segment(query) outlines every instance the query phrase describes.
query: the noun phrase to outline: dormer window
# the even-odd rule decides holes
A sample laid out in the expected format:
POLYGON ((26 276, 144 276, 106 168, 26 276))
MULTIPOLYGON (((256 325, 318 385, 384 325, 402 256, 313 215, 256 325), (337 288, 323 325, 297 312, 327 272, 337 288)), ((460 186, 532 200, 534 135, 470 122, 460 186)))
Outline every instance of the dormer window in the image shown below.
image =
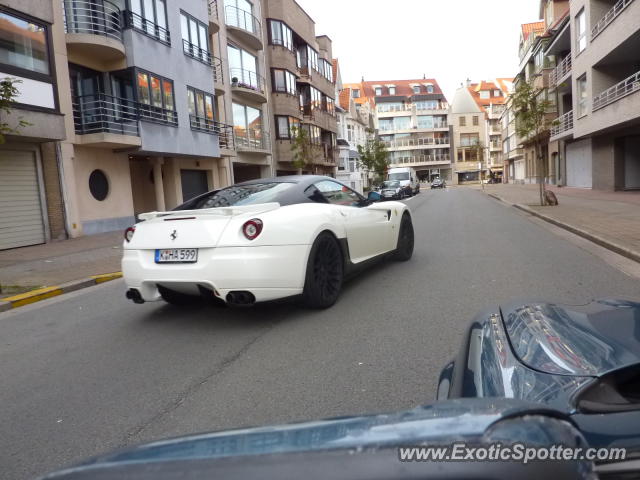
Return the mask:
POLYGON ((479 97, 482 99, 489 99, 490 97, 490 91, 486 90, 481 90, 479 93, 479 97))
POLYGON ((420 85, 414 85, 413 88, 413 93, 416 94, 420 94, 421 92, 421 90, 420 85))
POLYGON ((395 95, 396 93, 396 87, 392 85, 387 87, 389 88, 388 89, 389 95, 395 95))
POLYGON ((358 89, 354 89, 352 90, 353 98, 360 98, 360 90, 358 89))
POLYGON ((375 87, 375 95, 378 96, 382 96, 382 87, 375 87))
POLYGON ((434 89, 433 85, 429 84, 427 84, 426 87, 427 93, 431 94, 434 93, 434 89))

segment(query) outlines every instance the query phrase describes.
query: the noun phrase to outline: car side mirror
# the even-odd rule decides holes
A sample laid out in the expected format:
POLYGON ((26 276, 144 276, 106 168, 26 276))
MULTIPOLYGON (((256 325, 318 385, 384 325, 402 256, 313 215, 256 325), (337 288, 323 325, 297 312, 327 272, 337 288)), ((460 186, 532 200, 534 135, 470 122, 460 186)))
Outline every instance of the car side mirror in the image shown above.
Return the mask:
POLYGON ((381 194, 378 192, 376 192, 370 191, 367 198, 368 202, 372 203, 381 201, 381 194))

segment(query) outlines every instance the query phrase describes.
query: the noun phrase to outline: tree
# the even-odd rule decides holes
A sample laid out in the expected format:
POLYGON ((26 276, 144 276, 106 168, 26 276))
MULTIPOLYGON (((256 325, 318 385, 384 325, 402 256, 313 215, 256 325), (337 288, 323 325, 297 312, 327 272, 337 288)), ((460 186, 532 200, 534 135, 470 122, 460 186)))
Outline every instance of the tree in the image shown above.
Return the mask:
POLYGON ((291 128, 291 136, 292 140, 291 145, 291 150, 293 154, 293 165, 301 172, 304 167, 312 167, 318 156, 319 152, 317 147, 312 144, 308 130, 303 128, 295 126, 291 128))
POLYGON ((471 152, 475 152, 477 160, 480 164, 479 173, 479 179, 481 184, 484 190, 483 175, 483 167, 485 163, 485 154, 486 148, 482 142, 477 142, 467 149, 471 152))
MULTIPOLYGON (((8 116, 12 111, 11 107, 12 103, 19 94, 16 84, 21 83, 21 80, 6 77, 0 81, 0 113, 3 113, 8 116)), ((20 128, 32 125, 28 122, 19 118, 16 126, 14 127, 3 119, 0 120, 0 144, 5 144, 5 135, 18 133, 20 128)))
POLYGON ((360 145, 357 146, 359 157, 359 166, 364 167, 367 172, 373 172, 379 180, 384 178, 388 165, 388 152, 384 143, 377 138, 371 135, 372 131, 368 130, 366 132, 370 134, 364 146, 360 145))
POLYGON ((551 104, 548 100, 544 100, 540 99, 540 95, 543 91, 526 82, 521 82, 513 95, 513 103, 516 119, 516 132, 520 138, 532 140, 534 145, 534 154, 536 169, 539 179, 539 187, 540 205, 543 206, 547 204, 545 191, 545 180, 547 176, 547 163, 543 157, 542 152, 542 137, 556 122, 548 119, 548 114, 551 104))

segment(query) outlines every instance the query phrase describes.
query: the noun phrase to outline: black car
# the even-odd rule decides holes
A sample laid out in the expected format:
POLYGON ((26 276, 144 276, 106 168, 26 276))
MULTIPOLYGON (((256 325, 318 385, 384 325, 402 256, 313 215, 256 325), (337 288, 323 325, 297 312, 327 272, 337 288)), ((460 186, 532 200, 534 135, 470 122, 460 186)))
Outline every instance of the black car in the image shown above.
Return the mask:
POLYGON ((440 188, 444 188, 446 187, 446 183, 443 179, 437 178, 431 183, 431 189, 440 188))
POLYGON ((399 200, 405 198, 406 192, 402 187, 399 181, 395 180, 390 180, 388 181, 384 181, 380 192, 381 194, 382 200, 399 200))

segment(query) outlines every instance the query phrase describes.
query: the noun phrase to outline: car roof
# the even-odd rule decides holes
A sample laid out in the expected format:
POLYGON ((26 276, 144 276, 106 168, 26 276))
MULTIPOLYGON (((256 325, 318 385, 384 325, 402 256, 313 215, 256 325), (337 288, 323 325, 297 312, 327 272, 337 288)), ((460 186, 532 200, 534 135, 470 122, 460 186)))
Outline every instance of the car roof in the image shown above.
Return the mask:
POLYGON ((247 185, 269 183, 285 183, 308 184, 323 180, 327 180, 338 181, 335 179, 327 176, 317 175, 289 175, 287 176, 281 176, 266 178, 261 178, 247 181, 236 184, 237 185, 247 185))

